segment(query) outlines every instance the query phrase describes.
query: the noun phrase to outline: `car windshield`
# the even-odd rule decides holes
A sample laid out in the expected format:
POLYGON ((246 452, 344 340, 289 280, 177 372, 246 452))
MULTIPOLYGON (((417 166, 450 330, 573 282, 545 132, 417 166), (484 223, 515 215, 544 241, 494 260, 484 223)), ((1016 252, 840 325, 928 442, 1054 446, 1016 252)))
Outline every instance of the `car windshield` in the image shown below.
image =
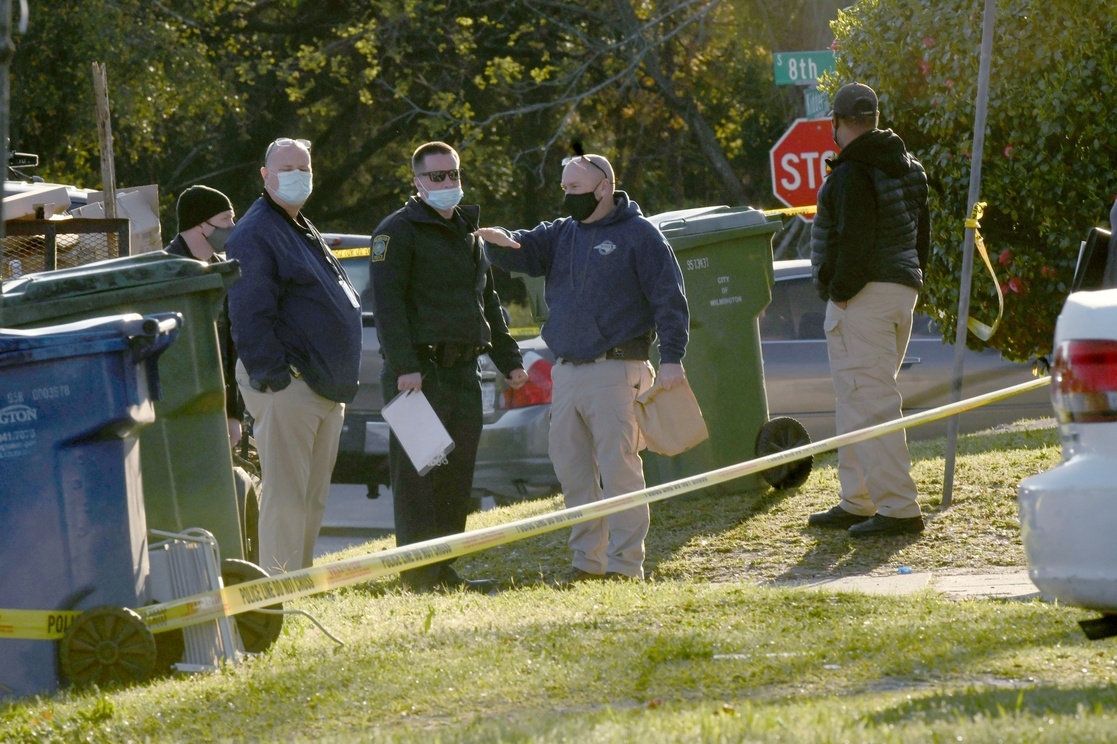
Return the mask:
POLYGON ((342 258, 340 262, 351 282, 360 294, 363 313, 373 313, 373 297, 369 274, 369 261, 367 257, 342 258))

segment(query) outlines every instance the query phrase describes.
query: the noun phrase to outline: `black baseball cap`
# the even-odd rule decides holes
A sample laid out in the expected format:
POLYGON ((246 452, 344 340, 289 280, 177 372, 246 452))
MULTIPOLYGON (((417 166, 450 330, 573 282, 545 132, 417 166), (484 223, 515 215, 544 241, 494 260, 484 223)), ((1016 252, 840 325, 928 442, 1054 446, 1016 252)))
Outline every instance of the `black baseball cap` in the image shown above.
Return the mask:
POLYGON ((831 115, 841 118, 847 118, 864 115, 879 115, 877 95, 870 86, 860 83, 850 83, 841 87, 834 96, 831 115))

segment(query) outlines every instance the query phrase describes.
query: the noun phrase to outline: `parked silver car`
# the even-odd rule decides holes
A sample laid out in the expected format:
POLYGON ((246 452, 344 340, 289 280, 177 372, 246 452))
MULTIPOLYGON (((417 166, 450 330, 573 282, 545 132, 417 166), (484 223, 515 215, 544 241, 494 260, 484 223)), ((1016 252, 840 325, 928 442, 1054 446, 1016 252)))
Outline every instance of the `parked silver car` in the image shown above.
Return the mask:
MULTIPOLYGON (((800 421, 814 442, 835 435, 834 398, 822 325, 825 307, 811 285, 809 260, 775 261, 771 303, 759 318, 769 418, 790 417, 800 421)), ((547 450, 553 355, 537 334, 519 340, 531 382, 518 392, 506 388, 503 377, 487 357, 480 358, 485 421, 479 447, 474 486, 475 496, 492 495, 499 504, 556 493, 560 490, 547 450)), ((382 363, 371 310, 368 270, 369 235, 325 235, 327 241, 362 294, 365 313, 360 392, 348 408, 334 481, 368 484, 374 496, 379 484, 387 483, 387 426, 380 414, 382 403, 379 375, 382 363)), ((929 317, 919 315, 899 381, 908 414, 949 403, 954 347, 943 343, 943 337, 929 317)), ((968 397, 1014 385, 1032 378, 1030 365, 1010 362, 992 349, 980 352, 966 351, 962 394, 968 397)), ((1035 390, 961 415, 961 430, 971 431, 1021 419, 1051 415, 1046 392, 1035 390)), ((909 439, 940 437, 945 431, 945 421, 908 429, 909 439)), ((541 282, 532 282, 532 304, 538 319, 547 315, 540 296, 541 282)), ((701 375, 703 370, 689 369, 691 375, 701 375)))
MULTIPOLYGON (((554 358, 534 329, 523 329, 530 335, 519 342, 530 381, 517 391, 506 387, 502 375, 486 354, 479 359, 481 379, 484 424, 479 446, 474 481, 474 497, 491 496, 500 504, 557 493, 558 482, 546 451, 551 397, 550 371, 554 358)), ((379 486, 389 484, 387 458, 389 429, 381 414, 383 395, 380 378, 383 363, 375 327, 369 270, 370 235, 326 234, 322 235, 360 293, 362 304, 362 355, 359 393, 347 407, 333 482, 366 484, 371 499, 379 494, 379 486)))
MULTIPOLYGON (((769 417, 790 416, 804 425, 813 441, 835 436, 834 397, 823 327, 826 306, 818 297, 811 280, 811 266, 808 260, 774 261, 774 283, 771 302, 759 319, 769 417)), ((937 324, 928 316, 917 313, 909 346, 898 379, 907 415, 949 404, 953 372, 955 347, 945 342, 937 324)), ((967 398, 994 391, 1034 379, 1031 364, 1007 361, 996 349, 967 350, 964 356, 962 396, 967 398)), ((960 431, 975 431, 1021 419, 1050 417, 1051 409, 1047 391, 1041 388, 960 414, 960 431)), ((945 435, 946 419, 907 429, 908 439, 917 440, 945 435)))

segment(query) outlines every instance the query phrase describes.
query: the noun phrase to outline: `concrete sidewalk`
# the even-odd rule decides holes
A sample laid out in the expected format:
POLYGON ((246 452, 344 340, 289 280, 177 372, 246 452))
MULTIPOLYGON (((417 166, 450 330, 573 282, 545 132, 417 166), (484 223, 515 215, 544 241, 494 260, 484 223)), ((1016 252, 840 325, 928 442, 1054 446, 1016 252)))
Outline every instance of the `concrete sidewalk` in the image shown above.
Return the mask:
POLYGON ((1023 601, 1037 599, 1052 601, 1051 597, 1045 597, 1031 581, 1026 568, 1012 568, 999 571, 986 573, 943 573, 925 572, 899 573, 888 575, 869 575, 787 582, 772 585, 841 592, 860 592, 879 595, 899 595, 908 594, 930 588, 951 599, 961 600, 972 599, 998 599, 1023 601))

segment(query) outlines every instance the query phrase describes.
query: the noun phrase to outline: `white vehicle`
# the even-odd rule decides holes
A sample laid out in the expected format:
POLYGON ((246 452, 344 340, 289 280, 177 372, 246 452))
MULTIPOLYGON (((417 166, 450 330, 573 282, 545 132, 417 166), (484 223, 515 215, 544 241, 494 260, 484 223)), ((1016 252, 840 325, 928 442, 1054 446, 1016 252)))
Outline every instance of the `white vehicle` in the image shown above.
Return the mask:
POLYGON ((1050 393, 1060 435, 1064 461, 1053 469, 1024 480, 1017 489, 1023 543, 1031 579, 1044 593, 1070 605, 1101 611, 1102 617, 1080 623, 1088 638, 1099 639, 1117 634, 1117 541, 1112 528, 1117 511, 1117 288, 1071 292, 1056 322, 1050 393))

